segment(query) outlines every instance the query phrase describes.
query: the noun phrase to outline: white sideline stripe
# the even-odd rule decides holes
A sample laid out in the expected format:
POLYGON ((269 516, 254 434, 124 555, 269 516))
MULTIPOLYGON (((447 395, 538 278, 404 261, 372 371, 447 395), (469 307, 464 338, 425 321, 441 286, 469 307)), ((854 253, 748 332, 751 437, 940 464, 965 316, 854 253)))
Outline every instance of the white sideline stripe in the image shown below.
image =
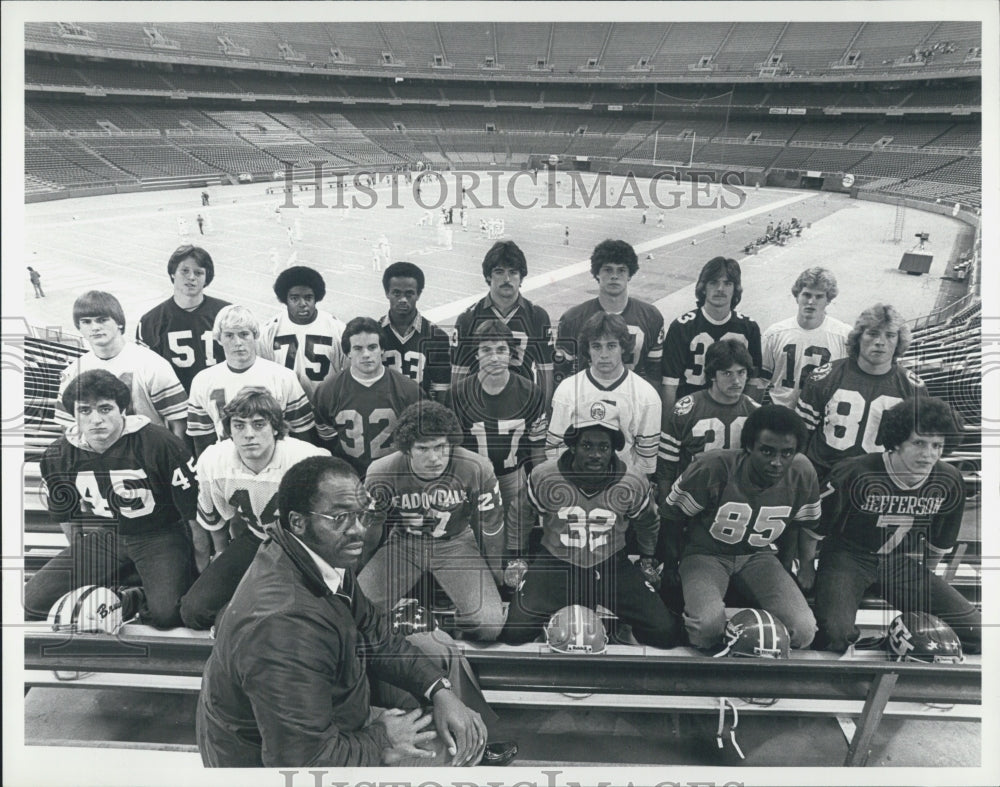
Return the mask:
MULTIPOLYGON (((634 246, 637 256, 666 245, 690 238, 737 221, 768 213, 780 208, 815 197, 818 193, 793 194, 781 200, 700 224, 696 226, 644 242, 634 246)), ((589 272, 590 263, 589 258, 581 262, 571 264, 547 273, 530 276, 520 288, 523 293, 539 289, 579 274, 589 272)), ((422 312, 423 316, 435 323, 439 323, 455 317, 484 296, 480 294, 463 298, 422 312)))

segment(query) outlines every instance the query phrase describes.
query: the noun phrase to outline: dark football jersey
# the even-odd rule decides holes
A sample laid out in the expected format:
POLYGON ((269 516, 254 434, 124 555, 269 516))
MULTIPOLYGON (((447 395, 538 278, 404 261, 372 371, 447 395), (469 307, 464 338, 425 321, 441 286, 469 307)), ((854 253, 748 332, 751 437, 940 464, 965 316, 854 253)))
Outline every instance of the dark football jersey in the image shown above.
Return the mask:
POLYGON ((916 486, 907 487, 888 469, 887 454, 881 453, 857 457, 838 463, 824 484, 821 521, 815 529, 818 535, 828 535, 829 547, 843 547, 853 551, 882 555, 919 548, 920 536, 924 538, 932 553, 942 554, 954 548, 962 521, 965 500, 964 483, 960 472, 945 462, 937 462, 925 480, 916 486))
POLYGON ((503 510, 498 483, 489 462, 485 458, 459 447, 454 448, 448 465, 438 478, 431 480, 419 479, 412 470, 408 458, 403 452, 395 452, 371 463, 365 483, 376 509, 386 513, 386 527, 399 529, 409 534, 434 539, 451 539, 471 528, 478 538, 485 554, 500 554, 503 544, 503 510))
POLYGON ((748 377, 753 377, 761 365, 761 333, 758 324, 753 320, 735 311, 731 313, 729 319, 719 325, 707 318, 701 307, 681 315, 670 323, 663 345, 662 385, 677 385, 676 399, 708 387, 704 372, 705 353, 710 345, 722 339, 735 339, 744 343, 747 347, 755 368, 749 371, 748 377))
POLYGON ((140 318, 136 328, 136 340, 170 362, 186 392, 190 392, 192 380, 197 373, 210 366, 224 361, 225 357, 221 346, 213 340, 212 329, 217 313, 230 303, 207 295, 196 309, 188 311, 178 306, 172 297, 155 307, 140 318))
POLYGON ((807 379, 795 410, 802 417, 811 433, 806 454, 821 475, 843 459, 864 454, 884 451, 879 432, 883 411, 924 390, 924 383, 915 373, 897 364, 886 374, 874 375, 862 372, 854 358, 844 358, 818 368, 807 379))
POLYGON ((759 405, 744 394, 736 404, 723 404, 715 401, 706 389, 684 397, 675 404, 661 435, 659 455, 660 469, 664 474, 663 479, 670 484, 686 469, 695 456, 705 451, 724 449, 739 448, 743 424, 747 418, 759 405))
POLYGON ((451 382, 450 339, 444 331, 418 314, 415 319, 409 334, 400 337, 391 326, 387 315, 380 320, 383 334, 383 361, 386 366, 395 370, 419 384, 427 394, 443 395, 447 392, 451 382))
POLYGON ((450 390, 447 404, 457 415, 464 431, 463 447, 490 459, 495 475, 500 476, 515 471, 527 462, 533 447, 543 448, 548 425, 542 393, 539 387, 522 376, 511 374, 506 387, 497 395, 486 393, 474 374, 465 378, 450 390))
MULTIPOLYGON (((663 316, 654 305, 630 296, 625 308, 620 314, 628 326, 629 331, 635 340, 635 348, 626 366, 656 387, 660 384, 663 342, 665 334, 663 316)), ((596 298, 567 310, 559 320, 554 357, 558 377, 557 382, 579 371, 586 366, 582 352, 578 345, 578 335, 585 322, 594 315, 603 311, 600 300, 596 298)))
POLYGON ((457 319, 452 338, 452 354, 453 373, 461 375, 475 372, 478 365, 477 358, 478 344, 473 335, 476 327, 484 321, 499 319, 505 322, 512 331, 519 347, 511 354, 510 368, 534 381, 539 382, 539 373, 553 369, 553 342, 552 329, 548 313, 542 308, 521 297, 516 307, 507 316, 502 316, 494 309, 491 299, 487 296, 460 314, 457 319))
POLYGON ((747 477, 746 453, 737 449, 705 452, 698 456, 673 485, 665 502, 680 511, 688 523, 688 541, 683 554, 745 555, 764 550, 775 550, 774 543, 791 522, 809 523, 818 520, 820 513, 819 487, 815 471, 803 455, 797 453, 785 475, 775 484, 765 490, 754 490, 747 477))
POLYGON ((184 442, 164 428, 151 424, 143 416, 127 416, 125 429, 120 439, 101 454, 89 449, 81 439, 75 426, 68 429, 65 436, 48 447, 40 464, 48 508, 51 516, 61 522, 116 526, 120 535, 139 535, 173 528, 182 520, 194 520, 196 515, 198 490, 195 479, 194 462, 184 442))
POLYGON ((333 444, 331 453, 348 461, 363 478, 372 461, 392 453, 392 436, 399 414, 408 406, 423 398, 423 392, 416 382, 387 367, 382 376, 369 386, 357 381, 348 369, 322 383, 316 391, 314 403, 317 426, 321 438, 333 444))
POLYGON ((551 459, 534 469, 529 477, 528 496, 540 519, 543 529, 542 545, 555 557, 581 567, 590 567, 603 562, 625 548, 625 535, 630 526, 634 529, 640 553, 651 556, 655 549, 659 525, 656 508, 648 481, 629 469, 618 458, 614 459, 615 467, 607 485, 595 494, 585 493, 572 479, 570 454, 564 454, 557 459, 551 459))

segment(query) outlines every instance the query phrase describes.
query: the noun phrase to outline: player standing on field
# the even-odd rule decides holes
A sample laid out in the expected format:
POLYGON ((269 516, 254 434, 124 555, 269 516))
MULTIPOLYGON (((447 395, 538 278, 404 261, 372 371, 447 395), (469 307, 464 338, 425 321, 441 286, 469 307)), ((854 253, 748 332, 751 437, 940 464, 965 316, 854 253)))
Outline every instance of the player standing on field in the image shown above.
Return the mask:
POLYGON ((830 271, 821 267, 813 267, 802 272, 795 281, 791 291, 798 305, 797 315, 778 322, 765 329, 762 339, 762 377, 769 381, 768 393, 772 402, 794 409, 805 381, 814 369, 846 356, 846 342, 851 326, 826 314, 827 308, 838 293, 837 281, 830 271))
POLYGON ((861 313, 847 339, 848 356, 818 368, 807 379, 796 407, 811 433, 806 453, 822 480, 837 462, 850 457, 883 451, 879 430, 882 412, 925 389, 924 383, 916 374, 897 363, 910 345, 911 333, 901 316, 891 305, 877 304, 861 313))
POLYGON ((757 377, 761 362, 760 328, 755 321, 735 311, 742 297, 741 270, 738 261, 716 256, 704 265, 700 273, 695 288, 697 308, 682 315, 671 322, 663 346, 662 381, 663 414, 666 419, 678 399, 708 386, 704 371, 705 352, 711 344, 722 339, 734 338, 746 344, 755 367, 750 372, 750 386, 760 386, 757 377))
POLYGON ((558 382, 579 371, 578 360, 583 349, 576 346, 577 337, 583 324, 594 314, 601 311, 621 315, 635 339, 635 347, 628 367, 656 388, 660 386, 664 322, 662 314, 651 304, 629 295, 629 282, 639 269, 638 259, 632 246, 624 241, 608 239, 597 245, 591 255, 591 273, 599 285, 598 297, 568 309, 559 320, 555 350, 556 378, 558 382))
POLYGON ((453 335, 452 382, 456 384, 473 371, 479 345, 472 336, 478 323, 499 318, 510 327, 519 346, 511 361, 511 369, 533 381, 542 389, 547 409, 551 401, 553 390, 552 330, 548 312, 521 296, 520 287, 528 272, 524 254, 514 241, 498 241, 485 255, 482 265, 483 274, 490 292, 481 300, 469 308, 458 317, 453 335))
POLYGON ((143 415, 156 425, 168 427, 176 436, 183 437, 186 411, 186 394, 170 364, 151 350, 125 339, 125 317, 120 302, 111 294, 99 291, 89 291, 78 297, 73 306, 74 324, 92 349, 73 361, 61 372, 59 392, 54 414, 56 422, 67 427, 74 423, 73 415, 62 408, 59 400, 71 381, 84 372, 96 369, 106 370, 124 382, 130 389, 130 414, 143 415))
POLYGON ((383 288, 389 303, 388 313, 380 319, 384 344, 383 363, 420 384, 427 396, 441 402, 447 394, 451 382, 450 341, 446 333, 419 313, 416 306, 425 285, 424 272, 411 262, 394 262, 386 268, 382 276, 383 288))
POLYGON ((377 322, 368 317, 357 317, 348 322, 341 339, 341 348, 348 358, 348 366, 339 374, 321 384, 313 396, 320 439, 333 455, 347 460, 362 478, 373 460, 391 453, 392 434, 400 412, 424 396, 419 384, 383 364, 383 334, 377 322))
POLYGON ((192 383, 188 409, 187 435, 193 439, 197 458, 209 446, 224 437, 223 409, 243 388, 252 387, 268 391, 278 402, 291 431, 299 438, 312 442, 316 439, 313 409, 294 372, 274 362, 257 356, 257 343, 260 335, 257 321, 251 311, 244 306, 232 305, 222 309, 217 316, 212 334, 224 349, 225 363, 210 367, 197 375, 192 383))
POLYGON ((228 302, 204 294, 204 290, 214 279, 214 263, 209 253, 200 247, 185 245, 177 249, 168 260, 167 271, 174 288, 173 295, 141 317, 136 327, 136 340, 170 362, 185 391, 190 392, 192 380, 198 372, 225 359, 222 349, 213 339, 213 327, 216 315, 228 302))
POLYGON ((278 301, 286 306, 286 311, 273 317, 261 326, 258 350, 260 357, 280 364, 294 371, 307 396, 311 397, 320 383, 340 372, 346 363, 340 343, 345 324, 329 313, 318 311, 317 304, 325 298, 326 286, 323 277, 314 269, 304 266, 293 266, 282 271, 275 280, 273 289, 278 301))

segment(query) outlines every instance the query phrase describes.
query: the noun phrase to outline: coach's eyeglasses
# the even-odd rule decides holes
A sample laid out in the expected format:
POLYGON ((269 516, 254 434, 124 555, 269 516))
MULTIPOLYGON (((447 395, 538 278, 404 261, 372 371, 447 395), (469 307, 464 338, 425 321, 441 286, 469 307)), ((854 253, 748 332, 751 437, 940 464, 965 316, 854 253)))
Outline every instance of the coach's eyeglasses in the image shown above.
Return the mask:
POLYGON ((379 513, 371 509, 350 511, 335 515, 329 515, 313 511, 306 512, 328 520, 332 522, 336 530, 341 530, 347 526, 350 521, 357 519, 363 528, 367 529, 378 523, 381 518, 379 513))

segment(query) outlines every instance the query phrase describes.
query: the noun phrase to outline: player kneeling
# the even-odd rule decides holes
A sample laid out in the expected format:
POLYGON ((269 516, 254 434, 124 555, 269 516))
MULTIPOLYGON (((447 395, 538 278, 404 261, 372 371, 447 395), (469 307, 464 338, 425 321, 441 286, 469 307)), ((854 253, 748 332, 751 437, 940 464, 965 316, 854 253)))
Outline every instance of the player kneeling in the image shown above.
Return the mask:
POLYGON ((981 647, 981 612, 933 571, 939 560, 955 546, 962 520, 965 498, 962 474, 939 459, 958 430, 951 408, 941 399, 919 396, 902 401, 882 414, 881 433, 886 451, 843 461, 832 470, 823 492, 822 519, 815 531, 805 530, 817 538, 802 538, 811 549, 803 554, 799 577, 803 586, 811 586, 817 539, 826 537, 815 576, 818 627, 817 646, 842 653, 859 636, 854 621, 864 592, 875 583, 885 600, 902 612, 929 612, 953 628, 967 653, 978 653, 981 647))
POLYGON ((807 648, 816 633, 816 621, 795 581, 777 559, 773 543, 790 524, 811 522, 819 518, 820 507, 818 481, 810 463, 800 452, 805 445, 806 431, 801 419, 787 408, 771 404, 757 409, 746 419, 741 436, 742 450, 718 450, 701 453, 673 486, 666 499, 668 526, 688 528, 679 568, 684 600, 684 621, 691 645, 708 650, 720 644, 726 624, 724 595, 732 583, 761 608, 773 614, 787 626, 793 648, 807 648))
POLYGON ((599 603, 630 625, 638 642, 668 649, 678 643, 680 623, 660 600, 652 583, 657 580, 652 557, 659 527, 657 511, 648 481, 626 466, 614 453, 623 447, 625 438, 618 425, 618 411, 609 404, 602 419, 579 420, 564 435, 568 451, 534 469, 529 477, 529 497, 543 525, 542 545, 525 571, 511 605, 502 639, 513 644, 531 641, 540 633, 552 614, 566 605, 578 604, 594 609, 599 603), (642 556, 639 567, 630 562, 625 551, 625 532, 632 526, 642 556))

